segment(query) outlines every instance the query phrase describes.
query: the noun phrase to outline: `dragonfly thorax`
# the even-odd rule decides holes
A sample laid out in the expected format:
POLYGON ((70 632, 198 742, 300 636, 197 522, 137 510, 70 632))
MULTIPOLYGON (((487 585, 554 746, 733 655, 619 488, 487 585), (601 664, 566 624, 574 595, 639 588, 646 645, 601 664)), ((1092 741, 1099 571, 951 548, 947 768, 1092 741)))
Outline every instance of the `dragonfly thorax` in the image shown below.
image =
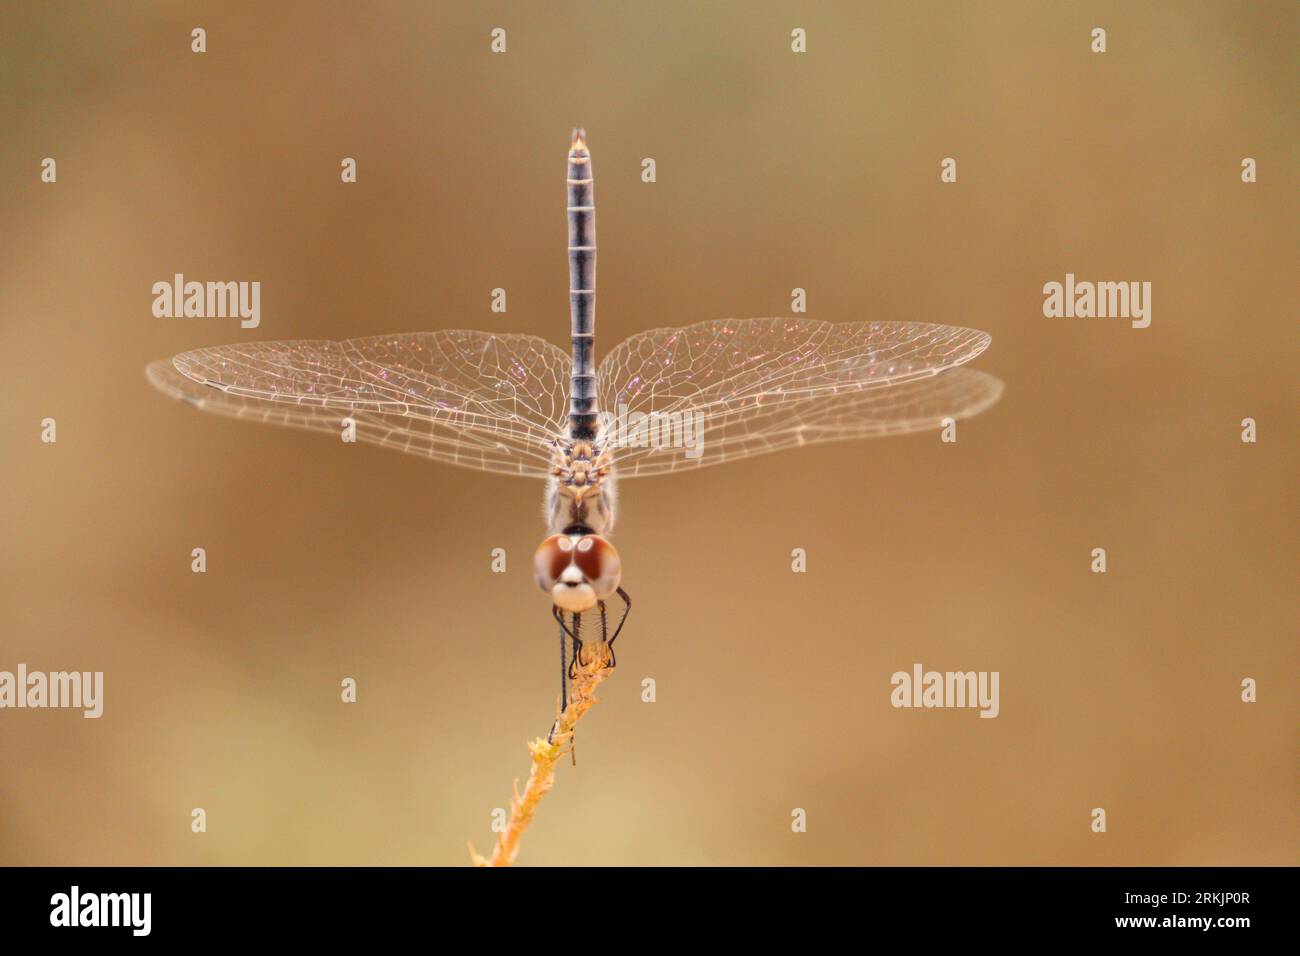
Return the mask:
POLYGON ((611 456, 595 442, 574 440, 557 443, 551 478, 548 484, 546 499, 547 521, 551 533, 561 533, 573 528, 600 535, 608 534, 613 528, 615 505, 615 487, 611 456))

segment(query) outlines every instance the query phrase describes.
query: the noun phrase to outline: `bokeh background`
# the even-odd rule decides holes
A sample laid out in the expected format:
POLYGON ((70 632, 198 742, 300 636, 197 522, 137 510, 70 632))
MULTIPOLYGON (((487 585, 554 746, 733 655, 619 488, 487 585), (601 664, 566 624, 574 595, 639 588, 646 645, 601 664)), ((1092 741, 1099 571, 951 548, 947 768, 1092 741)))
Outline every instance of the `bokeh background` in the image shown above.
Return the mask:
POLYGON ((620 645, 620 667, 524 842, 521 864, 1287 864, 1297 851, 1295 323, 1297 8, 1293 3, 336 3, 18 4, 0 6, 0 456, 0 668, 104 670, 107 712, 98 722, 67 711, 0 711, 0 862, 11 864, 464 864, 528 764, 524 740, 547 731, 556 689, 555 632, 528 572, 540 525, 541 487, 305 434, 197 414, 146 385, 145 362, 204 344, 467 327, 567 336, 563 166, 571 125, 588 127, 596 171, 600 244, 598 352, 639 329, 719 317, 786 314, 792 287, 807 288, 811 317, 929 320, 983 328, 994 338, 978 365, 1007 381, 1004 400, 945 445, 934 435, 825 447, 624 485, 618 540, 636 607, 620 645), (1001 716, 891 708, 889 675, 918 661, 935 670, 1000 670, 1001 716), (263 282, 262 323, 153 318, 151 285, 173 275, 263 282), (1152 281, 1153 324, 1043 317, 1041 286, 1070 271, 1082 279, 1152 281), (341 157, 358 159, 359 183, 339 183, 341 157), (1091 548, 1108 549, 1109 573, 1089 573, 1091 548), (355 706, 338 700, 343 676, 360 682, 355 706), (1089 52, 1092 27, 1108 29, 1108 53, 1089 52), (938 182, 945 156, 958 159, 958 184, 938 182), (1090 808, 1107 809, 1108 833, 1090 833, 1090 808), (1245 416, 1259 421, 1258 445, 1238 440, 1245 416), (38 441, 44 416, 58 420, 57 445, 38 441), (808 549, 808 574, 790 573, 793 547, 808 549), (58 159, 58 184, 39 181, 44 156, 58 159), (1239 701, 1242 678, 1259 681, 1259 703, 1239 701), (1257 158, 1259 183, 1239 181, 1244 156, 1257 158), (489 573, 495 547, 508 549, 509 573, 489 573), (207 29, 208 53, 190 53, 192 27, 207 29), (495 26, 507 28, 508 53, 488 52, 495 26), (193 547, 207 548, 208 573, 190 573, 193 547), (792 28, 807 29, 809 53, 790 52, 792 28), (190 833, 191 808, 207 810, 208 833, 190 833), (488 309, 496 286, 508 289, 508 313, 488 309), (808 833, 790 832, 794 807, 807 810, 808 833), (658 182, 640 182, 645 156, 657 159, 658 182), (640 701, 642 678, 657 680, 657 703, 640 701))

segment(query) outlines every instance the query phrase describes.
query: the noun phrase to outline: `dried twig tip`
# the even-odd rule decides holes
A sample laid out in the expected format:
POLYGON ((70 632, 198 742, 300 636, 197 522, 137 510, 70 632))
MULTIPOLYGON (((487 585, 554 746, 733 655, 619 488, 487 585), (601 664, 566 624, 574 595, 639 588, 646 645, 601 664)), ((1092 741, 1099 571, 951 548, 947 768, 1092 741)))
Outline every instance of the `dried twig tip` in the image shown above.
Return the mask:
POLYGON ((591 646, 590 660, 580 659, 573 678, 568 706, 557 716, 550 738, 537 737, 528 743, 532 766, 524 791, 520 794, 516 780, 508 825, 498 836, 490 858, 485 859, 470 848, 472 862, 478 866, 510 866, 518 854, 520 839, 528 826, 542 798, 553 786, 557 761, 565 752, 571 752, 575 726, 582 716, 596 703, 595 690, 613 671, 610 652, 605 644, 591 646))

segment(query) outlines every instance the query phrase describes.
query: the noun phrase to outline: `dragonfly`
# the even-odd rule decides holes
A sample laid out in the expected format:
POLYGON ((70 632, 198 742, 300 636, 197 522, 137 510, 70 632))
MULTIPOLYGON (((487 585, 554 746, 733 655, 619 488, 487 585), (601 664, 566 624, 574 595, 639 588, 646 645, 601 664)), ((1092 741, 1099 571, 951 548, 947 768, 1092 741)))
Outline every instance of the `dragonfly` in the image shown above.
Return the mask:
POLYGON ((990 335, 970 328, 906 321, 827 322, 803 317, 723 319, 636 333, 595 362, 596 238, 592 160, 584 130, 574 129, 566 163, 570 328, 568 352, 539 336, 459 329, 370 336, 352 339, 257 342, 196 349, 148 365, 147 378, 162 391, 206 412, 333 433, 349 428, 355 440, 486 473, 543 479, 548 533, 534 554, 533 575, 559 625, 562 711, 566 705, 566 682, 583 659, 584 634, 605 643, 612 666, 613 648, 631 609, 618 552, 610 540, 617 513, 617 481, 671 474, 813 444, 920 432, 975 415, 996 403, 1004 387, 996 376, 962 367, 990 345, 990 335), (611 634, 609 607, 617 597, 622 610, 611 634), (566 664, 566 637, 573 643, 573 660, 566 664))

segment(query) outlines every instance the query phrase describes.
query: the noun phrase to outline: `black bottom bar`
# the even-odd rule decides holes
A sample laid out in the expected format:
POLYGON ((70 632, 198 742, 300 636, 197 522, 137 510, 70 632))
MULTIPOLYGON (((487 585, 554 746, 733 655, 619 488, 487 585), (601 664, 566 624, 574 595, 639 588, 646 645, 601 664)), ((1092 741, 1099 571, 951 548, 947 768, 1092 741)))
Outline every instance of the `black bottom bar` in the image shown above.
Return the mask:
POLYGON ((434 951, 469 936, 523 942, 517 932, 560 942, 628 924, 675 940, 724 937, 733 942, 781 928, 799 931, 807 940, 835 933, 863 943, 901 935, 929 953, 936 941, 953 940, 986 945, 991 941, 1105 936, 1178 946, 1199 938, 1230 946, 1261 930, 1276 934, 1288 927, 1291 871, 1284 869, 891 869, 604 870, 598 873, 553 869, 520 869, 495 873, 469 869, 47 869, 6 869, 0 911, 7 943, 38 936, 41 944, 157 940, 166 945, 248 941, 337 942, 397 940, 418 931, 434 951), (117 926, 87 926, 86 922, 115 922, 117 926))

